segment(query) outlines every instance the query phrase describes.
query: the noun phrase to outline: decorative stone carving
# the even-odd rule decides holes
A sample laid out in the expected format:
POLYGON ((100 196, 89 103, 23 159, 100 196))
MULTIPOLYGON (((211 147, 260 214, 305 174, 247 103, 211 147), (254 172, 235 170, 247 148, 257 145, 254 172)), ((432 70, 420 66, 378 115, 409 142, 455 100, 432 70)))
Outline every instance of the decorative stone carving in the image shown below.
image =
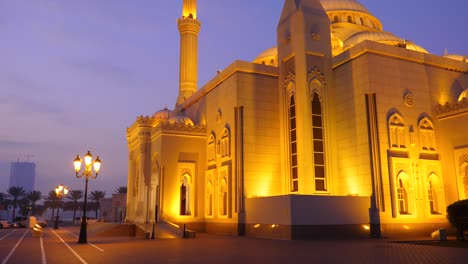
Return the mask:
POLYGON ((403 100, 406 106, 410 107, 414 105, 414 96, 412 92, 408 90, 404 93, 403 100))
POLYGON ((163 121, 165 122, 160 122, 155 128, 155 129, 166 130, 172 130, 188 132, 199 132, 206 133, 206 127, 202 125, 200 126, 194 126, 188 125, 181 123, 171 123, 168 121, 163 121))
POLYGON ((221 121, 222 116, 222 112, 221 109, 218 109, 217 112, 216 119, 219 124, 221 121))
POLYGON ((295 73, 294 71, 290 71, 286 74, 285 79, 285 81, 284 82, 286 88, 290 83, 295 81, 295 73))
POLYGON ((406 162, 395 162, 394 165, 394 174, 396 178, 400 172, 404 172, 409 175, 411 175, 411 161, 409 160, 406 162))
POLYGON ((321 71, 316 67, 314 67, 308 74, 308 82, 316 78, 317 79, 321 82, 324 87, 326 84, 325 77, 321 71))
POLYGON ((459 101, 452 103, 447 103, 443 105, 438 105, 434 108, 434 112, 438 115, 439 115, 451 112, 462 110, 468 111, 468 98, 464 98, 460 101, 459 101))

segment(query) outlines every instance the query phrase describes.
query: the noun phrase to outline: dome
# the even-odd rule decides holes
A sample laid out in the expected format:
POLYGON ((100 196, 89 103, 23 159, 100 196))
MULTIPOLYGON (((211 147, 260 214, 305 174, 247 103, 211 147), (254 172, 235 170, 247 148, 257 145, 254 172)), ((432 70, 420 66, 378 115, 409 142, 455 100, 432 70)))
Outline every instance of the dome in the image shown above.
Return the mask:
POLYGON ((362 12, 367 14, 371 14, 370 11, 361 4, 354 0, 320 0, 321 3, 324 9, 327 13, 330 11, 342 11, 340 10, 355 11, 362 12))
POLYGON ((156 112, 153 114, 153 118, 157 120, 170 120, 168 119, 175 115, 173 111, 170 110, 165 107, 165 108, 161 110, 156 112))
MULTIPOLYGON (((382 25, 380 21, 370 13, 370 11, 356 0, 319 0, 330 19, 330 28, 332 52, 333 57, 339 54, 363 41, 369 40, 392 46, 396 46, 423 53, 430 53, 422 47, 412 42, 408 41, 393 34, 382 30, 382 25)), ((278 67, 277 47, 266 50, 256 57, 253 63, 269 65, 278 67)))
POLYGON ((406 48, 410 50, 418 51, 419 52, 426 53, 428 54, 429 52, 427 50, 420 46, 410 41, 406 41, 406 48))
POLYGON ((357 33, 352 36, 344 41, 344 44, 345 48, 353 46, 363 41, 368 40, 385 43, 388 44, 397 45, 398 43, 402 43, 405 41, 404 40, 396 36, 391 33, 383 31, 379 32, 364 31, 357 33))
POLYGON ((259 55, 257 56, 253 62, 254 63, 262 64, 267 65, 274 66, 278 66, 277 57, 277 47, 273 47, 264 51, 259 55))
POLYGON ((460 95, 458 99, 458 101, 461 101, 465 99, 465 98, 468 99, 468 88, 464 90, 460 95))
POLYGON ((184 114, 182 112, 171 117, 168 121, 171 123, 175 123, 187 125, 193 126, 194 124, 192 120, 184 114))
POLYGON ((467 60, 466 56, 461 55, 457 54, 446 54, 442 57, 448 58, 459 61, 466 62, 467 62, 467 60))
POLYGON ((389 32, 382 31, 376 32, 367 31, 363 31, 353 35, 344 42, 345 49, 349 48, 365 40, 369 40, 389 45, 396 46, 401 46, 409 50, 412 50, 424 53, 428 53, 428 51, 412 42, 408 41, 396 36, 389 32))

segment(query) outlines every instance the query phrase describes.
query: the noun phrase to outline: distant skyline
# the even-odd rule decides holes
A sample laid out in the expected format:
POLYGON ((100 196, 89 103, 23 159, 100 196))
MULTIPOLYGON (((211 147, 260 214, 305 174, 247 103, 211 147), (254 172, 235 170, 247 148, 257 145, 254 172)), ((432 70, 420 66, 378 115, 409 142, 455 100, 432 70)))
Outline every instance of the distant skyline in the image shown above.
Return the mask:
MULTIPOLYGON (((8 188, 10 161, 27 161, 27 155, 33 155, 29 160, 36 163, 36 188, 45 194, 61 183, 73 189, 84 189, 84 179, 75 179, 72 162, 77 154, 84 155, 89 149, 94 156, 99 155, 102 161, 102 171, 97 180, 90 180, 89 190, 104 190, 109 196, 120 186, 127 186, 127 155, 126 130, 139 115, 151 115, 164 107, 173 108, 178 92, 179 38, 176 21, 181 15, 182 0, 159 1, 147 0, 90 0, 74 1, 52 0, 0 0, 0 49, 2 56, 0 63, 0 165, 0 192, 8 188)), ((235 60, 251 61, 263 51, 276 45, 276 27, 284 0, 217 0, 198 0, 198 17, 202 24, 199 40, 199 88, 235 60)), ((445 48, 450 53, 468 55, 467 14, 468 2, 457 0, 438 1, 434 0, 399 0, 387 1, 361 0, 363 5, 382 22, 384 30, 414 42, 436 55, 443 55, 445 48)))

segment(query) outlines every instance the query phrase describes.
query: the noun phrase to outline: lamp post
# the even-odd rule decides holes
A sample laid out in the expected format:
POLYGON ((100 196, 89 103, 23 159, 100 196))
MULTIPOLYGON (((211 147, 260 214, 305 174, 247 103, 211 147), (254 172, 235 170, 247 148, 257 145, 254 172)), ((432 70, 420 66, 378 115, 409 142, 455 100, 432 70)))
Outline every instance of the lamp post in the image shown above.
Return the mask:
POLYGON ((87 199, 88 181, 90 177, 96 179, 98 175, 100 169, 101 163, 99 156, 93 161, 93 157, 89 150, 84 157, 85 165, 85 169, 80 175, 81 165, 82 161, 78 154, 74 161, 74 166, 77 178, 85 177, 85 188, 84 199, 83 212, 81 221, 79 238, 78 243, 87 243, 87 218, 86 214, 87 208, 87 199))
MULTIPOLYGON (((59 184, 55 189, 57 205, 59 205, 59 199, 60 199, 65 196, 66 196, 69 190, 68 187, 67 187, 62 184, 59 184)), ((58 229, 59 225, 59 206, 57 206, 57 211, 54 225, 54 229, 58 229)))

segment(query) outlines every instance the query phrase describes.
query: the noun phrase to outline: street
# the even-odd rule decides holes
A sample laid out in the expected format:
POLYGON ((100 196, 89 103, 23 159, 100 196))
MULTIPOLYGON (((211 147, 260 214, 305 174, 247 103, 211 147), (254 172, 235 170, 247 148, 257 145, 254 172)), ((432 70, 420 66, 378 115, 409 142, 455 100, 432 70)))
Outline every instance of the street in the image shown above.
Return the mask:
POLYGON ((88 235, 88 244, 77 244, 79 228, 75 227, 61 227, 57 231, 49 227, 44 229, 43 237, 33 237, 31 229, 0 229, 0 256, 1 264, 26 263, 50 264, 57 263, 75 263, 79 264, 90 263, 345 263, 465 263, 468 258, 468 248, 453 248, 402 243, 392 243, 386 240, 374 240, 304 241, 287 241, 198 234, 195 239, 184 239, 180 238, 147 240, 140 238, 101 236, 88 235))

